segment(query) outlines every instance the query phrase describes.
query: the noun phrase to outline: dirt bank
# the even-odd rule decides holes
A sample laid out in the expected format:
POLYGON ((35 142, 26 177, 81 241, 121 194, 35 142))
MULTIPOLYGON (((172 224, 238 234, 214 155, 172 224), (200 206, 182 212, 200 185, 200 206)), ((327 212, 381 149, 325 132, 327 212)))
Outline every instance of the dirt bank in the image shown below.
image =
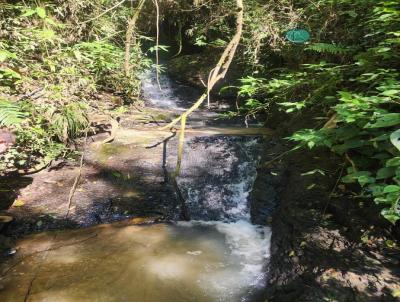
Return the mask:
MULTIPOLYGON (((346 187, 338 182, 343 168, 343 160, 323 150, 300 150, 289 153, 281 159, 258 169, 262 179, 274 175, 280 179, 280 183, 275 189, 279 203, 272 220, 272 255, 270 263, 270 276, 265 297, 266 301, 286 302, 307 301, 399 301, 394 297, 400 288, 400 247, 398 243, 398 230, 379 215, 380 209, 370 200, 357 197, 357 188, 346 187), (318 168, 318 171, 307 173, 318 168)), ((286 117, 269 122, 278 125, 277 139, 276 144, 267 151, 264 163, 280 155, 291 148, 283 138, 294 130, 302 128, 308 119, 304 116, 285 123, 286 117)))

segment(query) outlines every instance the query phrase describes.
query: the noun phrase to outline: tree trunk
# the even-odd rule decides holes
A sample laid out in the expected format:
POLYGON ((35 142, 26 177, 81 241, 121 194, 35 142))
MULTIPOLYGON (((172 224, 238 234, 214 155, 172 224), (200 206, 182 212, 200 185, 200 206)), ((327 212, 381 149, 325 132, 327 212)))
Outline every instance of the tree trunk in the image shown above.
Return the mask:
MULTIPOLYGON (((139 2, 133 14, 131 19, 129 21, 127 27, 126 37, 125 48, 125 62, 124 67, 126 76, 129 76, 131 67, 130 64, 130 56, 132 40, 135 28, 136 28, 136 23, 144 4, 146 0, 139 0, 139 2)), ((136 40, 134 37, 134 42, 136 45, 136 40)))

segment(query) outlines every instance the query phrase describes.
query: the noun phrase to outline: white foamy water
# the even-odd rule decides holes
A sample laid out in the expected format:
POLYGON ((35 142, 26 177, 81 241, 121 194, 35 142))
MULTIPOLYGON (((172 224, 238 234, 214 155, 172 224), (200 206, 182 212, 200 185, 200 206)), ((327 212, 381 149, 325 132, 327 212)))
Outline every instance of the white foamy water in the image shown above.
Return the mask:
MULTIPOLYGON (((271 230, 267 227, 263 227, 252 225, 247 221, 241 220, 233 223, 196 221, 184 222, 179 222, 177 225, 189 228, 203 228, 212 234, 215 231, 223 235, 224 252, 226 256, 225 262, 219 262, 215 268, 210 264, 207 268, 204 275, 199 278, 198 283, 207 291, 213 295, 216 301, 250 301, 252 294, 265 286, 266 276, 266 264, 269 257, 271 230)), ((195 252, 201 254, 201 250, 195 252)))
POLYGON ((179 105, 180 99, 174 94, 173 89, 173 84, 169 78, 165 74, 160 74, 160 82, 161 90, 157 83, 155 73, 151 71, 148 71, 142 75, 142 95, 144 99, 157 108, 170 109, 180 111, 184 110, 179 105))
POLYGON ((185 197, 187 205, 189 209, 191 218, 197 220, 209 220, 230 222, 240 220, 250 221, 249 203, 248 198, 257 175, 256 168, 259 161, 259 153, 258 138, 252 138, 218 137, 212 138, 208 137, 206 138, 197 138, 187 143, 180 177, 178 179, 179 186, 185 197))

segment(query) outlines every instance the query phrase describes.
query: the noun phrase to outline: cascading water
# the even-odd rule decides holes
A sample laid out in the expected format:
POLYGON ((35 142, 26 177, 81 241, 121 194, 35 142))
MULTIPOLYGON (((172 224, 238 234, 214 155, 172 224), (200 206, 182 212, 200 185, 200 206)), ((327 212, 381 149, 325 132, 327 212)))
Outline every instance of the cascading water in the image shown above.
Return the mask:
MULTIPOLYGON (((252 137, 198 137, 190 140, 186 143, 180 177, 176 180, 186 201, 186 205, 191 222, 178 222, 178 227, 192 228, 192 231, 199 230, 211 237, 214 232, 223 236, 226 247, 235 260, 224 264, 220 272, 214 275, 208 275, 198 282, 208 282, 207 288, 213 288, 217 297, 216 301, 249 301, 252 292, 265 285, 265 265, 269 256, 269 249, 271 232, 269 228, 250 224, 249 202, 248 198, 256 177, 256 168, 260 158, 260 139, 252 137)), ((171 81, 164 75, 162 79, 166 81, 162 88, 162 96, 165 96, 166 103, 157 95, 157 102, 162 107, 166 106, 179 107, 178 104, 183 104, 176 90, 172 90, 171 81), (170 104, 171 100, 175 104, 170 104)), ((144 87, 144 96, 147 90, 152 91, 160 91, 154 80, 149 80, 144 87)), ((174 162, 169 165, 169 169, 173 169, 174 162)), ((150 102, 156 103, 153 95, 150 102)))
POLYGON ((142 97, 152 106, 158 108, 174 110, 178 111, 182 111, 187 108, 189 104, 188 100, 194 100, 199 96, 198 91, 190 87, 182 85, 177 85, 171 81, 171 80, 167 75, 163 74, 159 74, 159 80, 161 88, 158 85, 155 72, 148 71, 143 74, 141 78, 142 82, 142 97))
POLYGON ((191 219, 208 221, 212 220, 226 222, 241 220, 250 221, 250 216, 248 202, 248 196, 256 177, 256 167, 259 160, 260 147, 259 146, 259 139, 250 137, 201 137, 190 140, 186 146, 185 153, 180 176, 177 180, 182 192, 185 196, 191 219))
POLYGON ((146 100, 152 105, 159 108, 165 108, 177 110, 183 109, 178 105, 180 100, 171 93, 172 89, 172 84, 169 78, 164 75, 160 75, 160 81, 161 91, 157 82, 155 74, 149 71, 148 71, 142 75, 142 97, 146 100))

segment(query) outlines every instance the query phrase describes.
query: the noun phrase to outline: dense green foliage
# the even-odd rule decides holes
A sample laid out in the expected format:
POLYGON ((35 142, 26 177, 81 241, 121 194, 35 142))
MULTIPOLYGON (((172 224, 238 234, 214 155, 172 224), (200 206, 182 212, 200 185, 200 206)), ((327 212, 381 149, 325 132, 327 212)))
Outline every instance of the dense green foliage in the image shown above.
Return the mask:
MULTIPOLYGON (((398 1, 344 0, 289 1, 245 0, 245 26, 238 54, 234 63, 245 73, 235 89, 238 93, 239 110, 225 114, 229 116, 268 113, 277 108, 289 115, 312 116, 309 129, 303 129, 291 135, 290 140, 308 148, 325 147, 342 157, 345 167, 342 177, 344 183, 358 183, 360 196, 374 199, 376 203, 381 204, 383 216, 393 223, 400 219, 400 152, 399 148, 400 102, 400 5, 398 1), (305 28, 311 33, 311 41, 305 44, 295 44, 285 40, 285 32, 294 28, 305 28)), ((11 128, 17 135, 17 144, 4 155, 1 168, 22 167, 27 163, 47 160, 65 153, 68 142, 88 131, 93 100, 97 103, 99 91, 118 94, 129 100, 137 99, 140 88, 139 74, 151 64, 141 49, 141 41, 151 39, 135 33, 138 43, 131 48, 132 73, 127 77, 123 71, 126 27, 135 2, 127 1, 110 13, 102 13, 120 2, 111 0, 71 1, 54 0, 40 3, 32 1, 14 1, 0 4, 0 126, 11 128)), ((223 51, 235 30, 235 2, 230 0, 206 1, 169 0, 159 2, 161 10, 160 22, 164 35, 168 27, 180 54, 183 43, 186 53, 206 51, 216 55, 223 51)), ((151 2, 144 10, 140 28, 153 36, 155 29, 154 8, 151 2)))
POLYGON ((32 166, 39 163, 44 163, 66 153, 70 141, 86 133, 90 124, 89 114, 102 105, 96 103, 94 109, 91 105, 98 100, 99 92, 107 92, 120 95, 127 100, 133 101, 138 97, 140 86, 139 73, 152 62, 145 58, 138 43, 131 48, 131 57, 132 73, 127 77, 123 68, 124 64, 125 28, 133 10, 128 6, 118 7, 118 14, 100 14, 116 2, 95 0, 96 1, 47 1, 42 3, 34 1, 11 1, 0 5, 0 127, 5 126, 17 134, 17 144, 3 155, 0 167, 0 172, 32 166))
MULTIPOLYGON (((393 223, 400 219, 400 153, 399 140, 400 112, 400 3, 396 1, 362 1, 334 0, 310 2, 302 1, 293 8, 293 13, 298 16, 297 25, 308 29, 313 34, 311 43, 303 45, 286 43, 275 49, 266 47, 264 59, 271 58, 271 53, 275 53, 284 64, 283 68, 273 61, 261 67, 250 62, 249 75, 241 80, 241 85, 237 86, 239 98, 244 102, 238 112, 232 112, 227 115, 248 115, 268 111, 274 105, 289 114, 301 114, 305 111, 319 113, 320 117, 315 116, 314 128, 301 130, 293 134, 289 139, 311 148, 318 147, 326 147, 344 158, 347 167, 341 180, 345 183, 358 183, 362 189, 360 194, 366 197, 370 196, 383 207, 382 215, 393 223)), ((285 31, 285 23, 280 26, 285 31)))

